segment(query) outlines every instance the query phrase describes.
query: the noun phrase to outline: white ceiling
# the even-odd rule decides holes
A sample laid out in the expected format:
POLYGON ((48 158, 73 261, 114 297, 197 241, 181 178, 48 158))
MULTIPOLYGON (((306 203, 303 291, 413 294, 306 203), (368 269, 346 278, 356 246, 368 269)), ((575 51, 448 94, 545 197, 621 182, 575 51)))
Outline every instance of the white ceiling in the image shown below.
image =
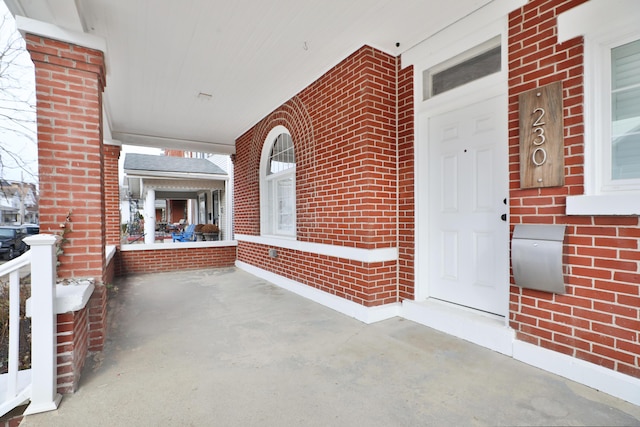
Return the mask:
POLYGON ((113 139, 138 145, 227 153, 234 152, 235 139, 272 111, 363 45, 367 44, 397 56, 426 38, 493 0, 182 0, 5 0, 12 13, 105 38, 107 47, 107 86, 105 90, 105 110, 113 139))

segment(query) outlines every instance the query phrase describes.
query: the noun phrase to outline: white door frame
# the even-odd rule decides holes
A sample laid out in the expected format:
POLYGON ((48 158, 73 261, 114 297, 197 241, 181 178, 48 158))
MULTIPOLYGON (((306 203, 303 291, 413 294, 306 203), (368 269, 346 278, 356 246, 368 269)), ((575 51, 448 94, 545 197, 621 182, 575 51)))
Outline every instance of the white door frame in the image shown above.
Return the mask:
MULTIPOLYGON (((428 130, 420 124, 427 122, 424 117, 431 117, 497 96, 504 96, 505 101, 500 118, 500 126, 504 131, 505 139, 504 143, 508 145, 508 111, 507 98, 508 88, 507 29, 507 17, 503 16, 490 24, 482 26, 463 21, 453 25, 417 47, 416 51, 412 52, 409 59, 414 67, 415 131, 415 167, 414 171, 415 185, 415 301, 425 301, 430 297, 429 284, 428 263, 419 261, 429 259, 429 221, 430 197, 427 184, 429 179, 428 157, 429 147, 425 142, 428 138, 428 130), (423 88, 422 79, 423 71, 460 54, 496 36, 501 36, 502 56, 502 71, 424 101, 422 100, 423 88), (415 60, 420 50, 425 55, 423 59, 415 60)), ((504 301, 508 314, 509 294, 508 285, 504 301)), ((508 323, 508 315, 504 321, 508 323)))

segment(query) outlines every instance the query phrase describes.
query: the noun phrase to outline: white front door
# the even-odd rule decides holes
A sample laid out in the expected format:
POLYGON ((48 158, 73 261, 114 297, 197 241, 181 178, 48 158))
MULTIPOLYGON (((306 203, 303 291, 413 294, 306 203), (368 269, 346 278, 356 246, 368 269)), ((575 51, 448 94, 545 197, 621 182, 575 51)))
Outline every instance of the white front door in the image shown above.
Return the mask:
POLYGON ((424 118, 428 130, 429 178, 429 297, 496 314, 506 316, 508 311, 509 269, 509 224, 507 220, 508 207, 506 203, 508 196, 508 147, 506 123, 506 101, 504 97, 496 97, 452 111, 424 118))

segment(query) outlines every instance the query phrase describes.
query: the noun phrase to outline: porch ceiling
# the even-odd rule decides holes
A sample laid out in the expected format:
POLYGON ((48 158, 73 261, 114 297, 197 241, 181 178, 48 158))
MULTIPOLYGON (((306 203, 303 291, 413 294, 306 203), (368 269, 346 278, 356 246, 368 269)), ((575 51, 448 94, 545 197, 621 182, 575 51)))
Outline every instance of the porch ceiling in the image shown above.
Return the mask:
POLYGON ((106 0, 5 0, 12 13, 105 38, 107 47, 107 86, 105 92, 105 110, 112 137, 125 143, 208 152, 231 153, 235 151, 235 139, 275 108, 290 98, 365 43, 393 55, 400 54, 431 35, 493 0, 456 0, 454 4, 440 0, 287 0, 253 1, 190 0, 180 1, 106 0))

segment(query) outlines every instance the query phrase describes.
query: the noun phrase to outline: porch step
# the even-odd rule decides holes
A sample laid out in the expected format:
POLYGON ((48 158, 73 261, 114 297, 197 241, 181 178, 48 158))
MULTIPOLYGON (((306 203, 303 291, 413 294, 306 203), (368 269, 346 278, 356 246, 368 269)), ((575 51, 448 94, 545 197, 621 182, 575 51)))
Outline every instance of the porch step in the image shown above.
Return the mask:
POLYGON ((405 318, 440 331, 509 356, 513 356, 513 344, 515 337, 515 332, 507 326, 504 317, 493 315, 433 299, 420 302, 412 301, 403 301, 402 313, 405 318))

